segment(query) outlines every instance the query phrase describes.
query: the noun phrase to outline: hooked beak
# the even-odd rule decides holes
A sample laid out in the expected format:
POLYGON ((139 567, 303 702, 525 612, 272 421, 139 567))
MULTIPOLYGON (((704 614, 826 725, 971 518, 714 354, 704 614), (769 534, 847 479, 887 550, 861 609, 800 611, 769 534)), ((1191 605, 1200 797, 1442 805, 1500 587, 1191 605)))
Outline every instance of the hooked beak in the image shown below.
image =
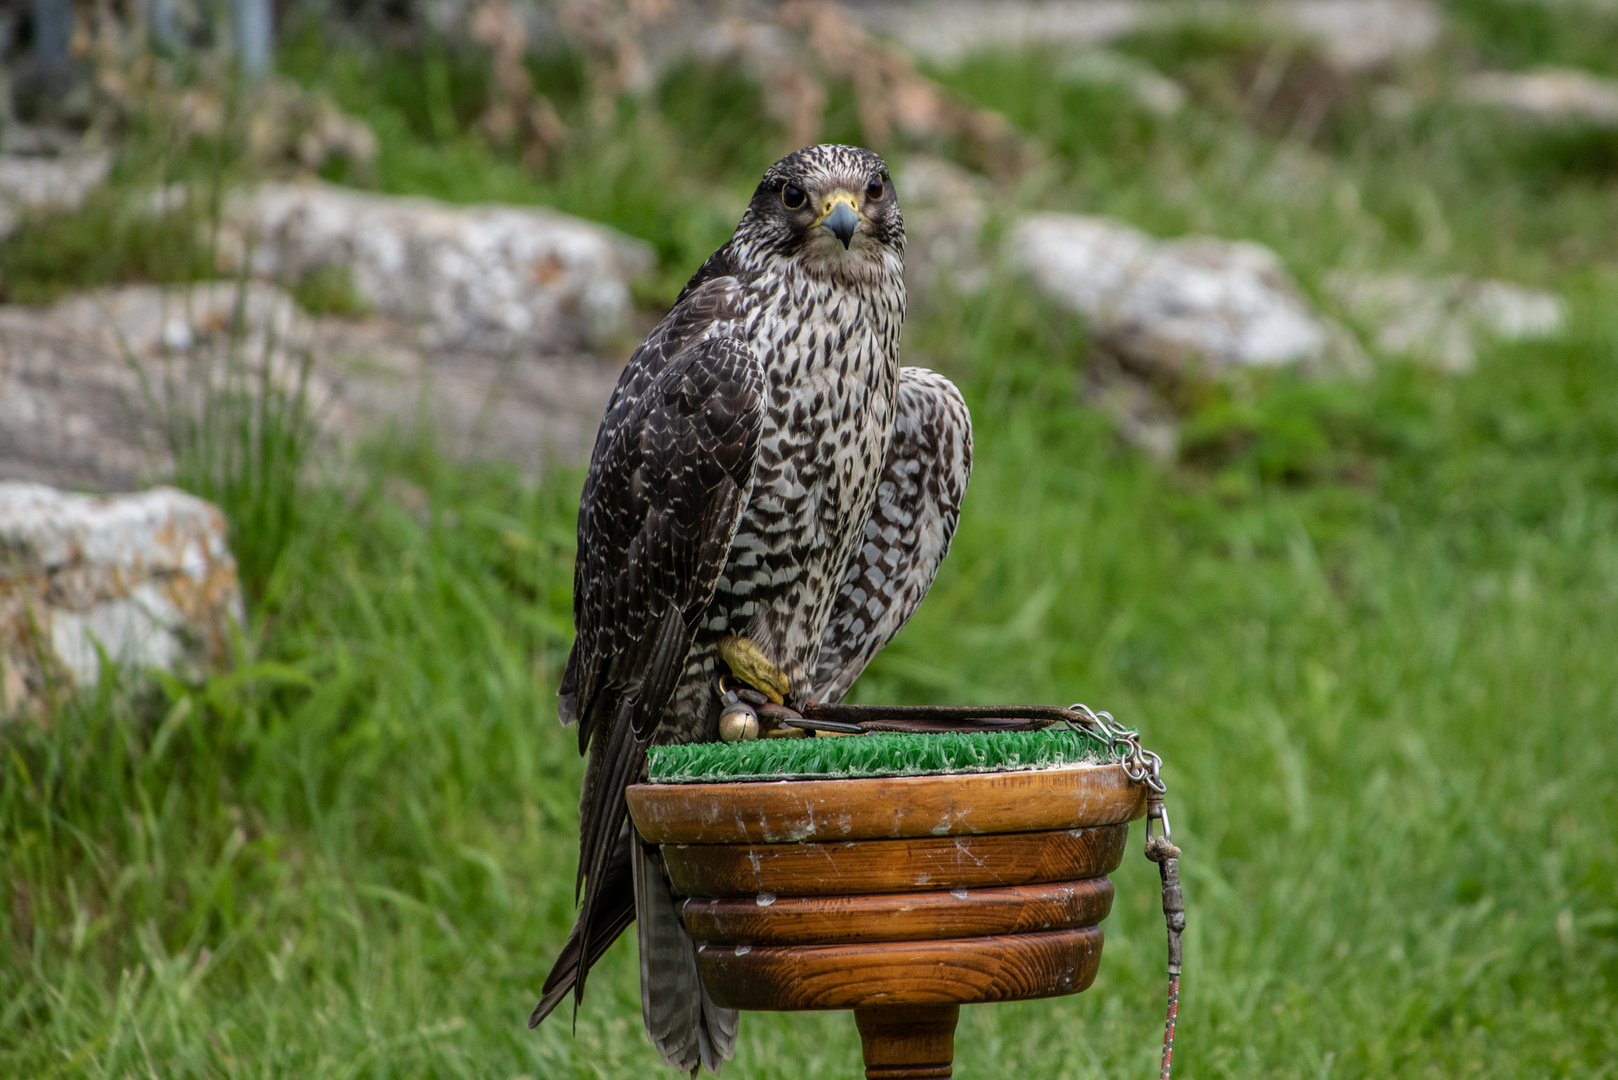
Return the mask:
POLYGON ((829 198, 825 209, 817 224, 837 238, 847 250, 856 230, 863 220, 856 208, 853 196, 840 190, 829 198))

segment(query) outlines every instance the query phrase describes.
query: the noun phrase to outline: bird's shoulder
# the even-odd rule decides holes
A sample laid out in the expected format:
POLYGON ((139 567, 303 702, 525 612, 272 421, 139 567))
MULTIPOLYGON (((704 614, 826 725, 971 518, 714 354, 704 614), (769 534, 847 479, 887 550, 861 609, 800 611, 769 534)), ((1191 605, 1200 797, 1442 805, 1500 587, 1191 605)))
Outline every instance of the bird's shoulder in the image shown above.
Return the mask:
POLYGON ((674 307, 678 308, 693 294, 701 290, 711 282, 720 279, 728 278, 738 281, 745 276, 740 261, 736 255, 732 243, 726 243, 714 252, 699 268, 688 281, 676 299, 674 307))
POLYGON ((607 434, 634 411, 648 392, 668 373, 669 366, 703 340, 724 332, 725 326, 743 316, 744 290, 741 282, 728 274, 708 278, 695 288, 687 287, 675 304, 632 355, 621 374, 605 412, 602 433, 607 434))
POLYGON ((652 660, 647 632, 671 609, 685 611, 710 596, 750 487, 762 421, 763 371, 752 348, 732 335, 717 333, 690 341, 649 374, 645 388, 604 421, 580 500, 574 603, 577 637, 563 681, 559 706, 564 723, 585 718, 603 685, 629 685, 652 660))

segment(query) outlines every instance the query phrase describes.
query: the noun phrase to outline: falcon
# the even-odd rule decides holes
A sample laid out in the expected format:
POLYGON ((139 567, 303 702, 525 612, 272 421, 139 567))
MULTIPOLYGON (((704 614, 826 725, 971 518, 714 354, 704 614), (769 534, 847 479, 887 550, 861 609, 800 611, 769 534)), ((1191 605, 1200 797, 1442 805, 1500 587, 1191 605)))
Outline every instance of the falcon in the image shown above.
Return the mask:
POLYGON ((943 376, 898 362, 905 310, 903 218, 888 168, 878 155, 856 147, 820 144, 788 155, 766 171, 732 238, 702 265, 627 365, 606 408, 581 496, 574 598, 575 640, 559 687, 559 714, 589 756, 582 793, 577 918, 529 1021, 535 1027, 569 994, 580 1002, 588 970, 632 921, 638 924, 643 1014, 648 1034, 668 1065, 694 1073, 732 1056, 739 1016, 707 998, 655 847, 641 843, 628 819, 624 790, 642 778, 650 744, 718 740, 722 664, 740 654, 754 662, 754 683, 791 706, 840 701, 873 656, 900 630, 926 594, 953 536, 971 465, 971 420, 958 390, 943 376))

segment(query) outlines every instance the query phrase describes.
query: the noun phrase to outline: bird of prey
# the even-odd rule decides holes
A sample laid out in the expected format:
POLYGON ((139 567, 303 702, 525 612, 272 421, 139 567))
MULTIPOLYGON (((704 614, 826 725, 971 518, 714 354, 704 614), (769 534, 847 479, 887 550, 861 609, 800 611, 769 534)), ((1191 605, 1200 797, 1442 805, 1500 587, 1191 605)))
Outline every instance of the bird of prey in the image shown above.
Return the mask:
POLYGON ((887 165, 870 150, 823 144, 789 154, 766 171, 732 238, 701 266, 622 372, 599 429, 581 498, 574 603, 577 635, 559 689, 560 720, 578 726, 580 752, 590 754, 582 792, 577 921, 543 988, 529 1025, 539 1024, 571 990, 578 1005, 589 968, 631 922, 638 921, 643 1011, 648 1033, 666 1063, 682 1070, 716 1069, 734 1047, 738 1016, 708 1000, 655 849, 640 842, 626 816, 625 789, 642 778, 648 745, 718 739, 721 642, 743 640, 791 706, 841 699, 870 660, 902 627, 928 590, 953 536, 971 465, 970 417, 958 390, 939 374, 898 363, 905 308, 903 219, 887 165))

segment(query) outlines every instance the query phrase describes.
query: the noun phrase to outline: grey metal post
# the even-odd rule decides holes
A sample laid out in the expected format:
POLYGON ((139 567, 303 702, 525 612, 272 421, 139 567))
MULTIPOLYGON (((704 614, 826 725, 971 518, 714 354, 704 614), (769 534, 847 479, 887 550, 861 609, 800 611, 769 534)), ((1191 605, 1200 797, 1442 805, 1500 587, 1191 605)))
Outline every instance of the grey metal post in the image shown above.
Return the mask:
POLYGON ((176 15, 176 0, 145 0, 145 5, 148 33, 151 40, 164 49, 176 50, 180 47, 179 33, 176 15))
POLYGON ((73 0, 33 0, 34 35, 34 51, 42 67, 50 71, 58 71, 68 65, 74 22, 73 0))
POLYGON ((270 71, 272 62, 273 38, 273 24, 270 0, 233 0, 234 32, 237 57, 243 73, 251 77, 262 76, 270 71))

